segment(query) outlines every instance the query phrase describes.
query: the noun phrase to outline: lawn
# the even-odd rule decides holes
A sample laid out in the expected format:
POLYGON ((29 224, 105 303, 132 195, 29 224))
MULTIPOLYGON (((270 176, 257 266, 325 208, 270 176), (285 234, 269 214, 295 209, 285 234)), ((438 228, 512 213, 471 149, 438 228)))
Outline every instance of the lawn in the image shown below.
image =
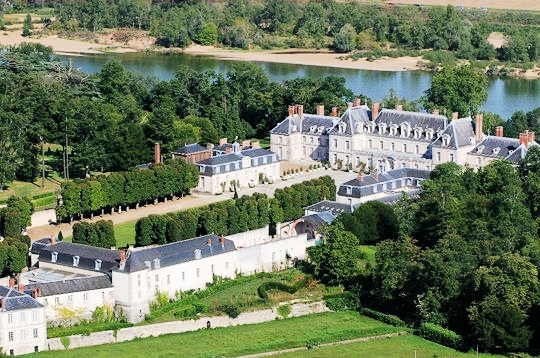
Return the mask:
POLYGON ((430 358, 434 357, 443 358, 463 358, 468 357, 473 358, 480 357, 484 358, 493 357, 503 357, 505 356, 487 354, 481 353, 476 356, 476 352, 462 353, 429 341, 425 340, 420 337, 412 335, 402 335, 398 336, 368 341, 328 347, 322 347, 317 349, 295 352, 279 355, 280 358, 288 358, 292 357, 299 358, 304 357, 315 358, 338 357, 342 358, 353 357, 378 357, 401 358, 430 358))
POLYGON ((371 336, 397 332, 403 330, 362 316, 355 312, 333 312, 273 321, 255 325, 246 325, 222 328, 142 339, 138 339, 128 342, 61 351, 44 352, 32 355, 38 357, 83 357, 90 356, 94 358, 107 357, 125 357, 129 356, 148 357, 196 357, 235 356, 295 347, 305 347, 308 342, 326 343, 355 338, 371 336))
POLYGON ((127 222, 122 224, 114 225, 114 229, 117 248, 121 248, 127 247, 130 245, 135 245, 135 229, 136 221, 127 222))
POLYGON ((224 305, 237 305, 241 311, 248 311, 276 306, 280 302, 290 301, 294 299, 311 300, 320 300, 324 295, 337 293, 343 290, 338 287, 328 287, 311 280, 311 276, 307 275, 296 269, 291 269, 283 271, 270 273, 260 273, 256 275, 242 277, 235 280, 216 284, 207 295, 203 291, 194 295, 189 295, 180 300, 171 303, 152 313, 151 323, 154 323, 194 318, 197 311, 210 315, 218 315, 223 313, 220 307, 224 305), (279 282, 291 286, 299 286, 298 290, 293 294, 277 290, 268 290, 268 299, 262 299, 258 293, 258 289, 264 282, 279 282))

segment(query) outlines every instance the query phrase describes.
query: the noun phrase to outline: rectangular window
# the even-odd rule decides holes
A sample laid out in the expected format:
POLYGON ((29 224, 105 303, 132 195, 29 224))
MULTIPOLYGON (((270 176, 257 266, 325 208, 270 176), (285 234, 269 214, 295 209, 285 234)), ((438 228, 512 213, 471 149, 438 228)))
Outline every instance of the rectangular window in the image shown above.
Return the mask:
POLYGON ((391 142, 391 150, 394 151, 395 150, 395 146, 394 142, 391 142))
POLYGON ((14 341, 14 334, 13 332, 9 332, 8 335, 8 339, 10 342, 14 341))
POLYGON ((441 152, 438 152, 436 153, 437 157, 437 161, 440 162, 441 160, 441 152))
POLYGON ((302 141, 304 143, 306 143, 306 138, 307 137, 303 136, 302 141))
POLYGON ((229 267, 229 262, 225 262, 225 268, 228 269, 229 267))
POLYGON ((155 282, 158 283, 159 283, 159 275, 155 275, 155 282))
POLYGON ((372 148, 372 140, 368 140, 368 147, 371 148, 372 148))
POLYGON ((415 147, 415 154, 419 154, 419 147, 417 144, 415 147))
POLYGON ((200 277, 200 269, 198 268, 196 268, 196 276, 197 278, 200 277))
POLYGON ((109 293, 109 297, 111 300, 114 299, 114 291, 110 291, 109 293))
POLYGON ((185 272, 182 272, 182 281, 186 280, 185 279, 185 272))
POLYGON ((454 160, 454 155, 455 154, 451 153, 450 152, 449 157, 450 162, 453 162, 454 160))
POLYGON ((73 266, 77 267, 79 264, 80 257, 78 256, 73 256, 73 266))
POLYGON ((68 302, 71 303, 73 302, 73 296, 72 295, 68 295, 68 302))
POLYGON ((347 141, 345 142, 345 146, 347 150, 350 149, 350 143, 351 142, 347 141))
POLYGON ((141 284, 141 276, 139 273, 138 278, 138 285, 140 288, 141 284))
POLYGON ((384 145, 383 141, 380 141, 379 144, 379 149, 384 149, 384 145))
POLYGON ((37 310, 33 310, 32 313, 32 317, 33 321, 37 321, 38 319, 38 312, 37 310))
POLYGON ((314 137, 310 137, 310 143, 314 143, 314 137))
POLYGON ((21 330, 20 333, 20 337, 22 341, 23 339, 23 342, 26 338, 26 330, 21 330))
POLYGON ((278 143, 281 144, 282 142, 282 138, 280 135, 278 138, 278 143))
POLYGON ((102 291, 102 300, 106 299, 105 298, 105 293, 106 292, 102 291))
POLYGON ((407 145, 405 142, 403 145, 403 152, 405 152, 406 154, 407 150, 407 145))
POLYGON ((58 304, 59 302, 59 297, 55 297, 55 304, 58 304))
POLYGON ((33 331, 33 338, 38 338, 38 328, 34 328, 33 331))
POLYGON ((167 275, 167 285, 170 285, 170 275, 167 275))
POLYGON ((211 268, 211 272, 213 275, 214 271, 214 266, 212 263, 211 268))
POLYGON ((334 139, 333 142, 333 147, 336 148, 337 148, 337 139, 334 139))
POLYGON ((53 263, 57 262, 57 258, 58 254, 57 252, 52 252, 51 255, 51 262, 53 263))
POLYGON ((84 293, 83 295, 83 299, 85 302, 88 301, 88 293, 84 293))
POLYGON ((8 324, 12 324, 13 322, 13 314, 8 314, 8 324))
POLYGON ((100 271, 101 269, 102 260, 98 259, 96 259, 95 262, 95 268, 93 268, 97 271, 100 271))

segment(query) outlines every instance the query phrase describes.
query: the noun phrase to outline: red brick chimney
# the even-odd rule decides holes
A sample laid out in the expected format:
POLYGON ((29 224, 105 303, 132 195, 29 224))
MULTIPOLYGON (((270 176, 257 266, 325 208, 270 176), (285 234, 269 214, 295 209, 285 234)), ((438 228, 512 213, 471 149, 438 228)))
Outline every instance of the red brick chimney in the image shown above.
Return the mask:
POLYGON ((373 103, 372 106, 372 120, 375 120, 379 113, 380 108, 380 104, 378 103, 373 103))
POLYGON ((358 180, 361 182, 363 182, 363 173, 361 170, 358 174, 358 180))
POLYGON ((452 120, 457 120, 459 117, 459 113, 457 112, 453 112, 452 115, 452 120))
POLYGON ((403 106, 402 104, 398 104, 395 106, 395 110, 401 111, 403 110, 403 106))
POLYGON ((18 285, 18 291, 22 293, 24 293, 24 285, 20 283, 18 285))
POLYGON ((120 263, 122 263, 126 261, 126 252, 123 250, 121 250, 120 253, 120 263))
POLYGON ((297 113, 300 119, 303 119, 303 105, 297 105, 296 108, 297 113))
POLYGON ((250 141, 248 140, 243 140, 241 145, 243 150, 243 148, 249 148, 250 146, 250 141))
POLYGON ((332 117, 337 117, 338 115, 338 107, 332 107, 332 117))
POLYGON ((225 243, 225 238, 222 234, 219 239, 219 241, 222 247, 224 247, 225 243))
POLYGON ((292 116, 290 117, 294 116, 295 112, 295 106, 291 105, 289 105, 288 108, 288 112, 289 116, 292 116))
POLYGON ((228 139, 226 138, 221 138, 219 141, 219 146, 221 146, 228 143, 228 139))
POLYGON ((504 134, 504 127, 502 126, 497 126, 495 129, 495 133, 497 137, 502 137, 504 136, 503 132, 504 134))
POLYGON ((157 141, 155 144, 154 153, 155 157, 154 158, 154 164, 159 164, 161 161, 160 145, 157 141))
POLYGON ((432 113, 432 114, 436 115, 440 115, 440 113, 439 109, 434 109, 432 113))
POLYGON ((528 132, 528 142, 531 143, 535 140, 535 133, 533 132, 528 132))
POLYGON ((254 141, 252 142, 251 143, 251 148, 253 149, 260 148, 260 142, 258 141, 254 141))
POLYGON ((478 140, 482 140, 482 138, 483 132, 482 134, 483 128, 483 114, 477 114, 475 118, 475 131, 476 139, 478 140))
POLYGON ((359 98, 355 98, 357 99, 354 99, 353 103, 353 107, 357 107, 361 106, 361 100, 359 98))
POLYGON ((210 246, 212 245, 212 240, 210 239, 207 240, 207 245, 210 246))
POLYGON ((316 110, 317 111, 317 115, 324 116, 324 105, 317 105, 316 110))
POLYGON ((532 141, 534 141, 534 132, 529 132, 527 129, 524 133, 520 133, 519 138, 520 144, 522 144, 527 148, 532 141))
POLYGON ((55 245, 57 243, 56 236, 55 237, 52 233, 50 239, 51 242, 51 245, 55 245))
POLYGON ((15 286, 15 280, 12 276, 10 279, 9 277, 9 287, 13 289, 15 286))

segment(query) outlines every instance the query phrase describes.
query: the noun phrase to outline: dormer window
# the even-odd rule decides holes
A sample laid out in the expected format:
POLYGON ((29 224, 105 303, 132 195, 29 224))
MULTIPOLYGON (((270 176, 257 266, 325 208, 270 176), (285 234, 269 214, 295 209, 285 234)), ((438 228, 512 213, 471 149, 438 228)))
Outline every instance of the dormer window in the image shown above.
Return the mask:
POLYGON ((154 269, 159 269, 160 267, 160 259, 158 258, 156 258, 153 260, 154 264, 154 269))
POLYGON ((398 134, 398 126, 395 124, 394 124, 390 126, 390 135, 393 135, 394 136, 398 134))
POLYGON ((51 255, 51 262, 55 263, 57 262, 57 258, 58 254, 57 252, 52 252, 51 255))
POLYGON ((433 129, 429 128, 431 129, 426 130, 426 139, 428 140, 432 140, 433 138, 434 133, 433 129))
POLYGON ((482 153, 485 147, 482 145, 477 148, 477 153, 482 153))
POLYGON ((345 133, 346 129, 346 123, 342 122, 341 122, 338 127, 338 131, 341 133, 345 133))
POLYGON ((495 147, 494 149, 493 147, 493 153, 494 155, 498 155, 500 151, 500 148, 499 147, 495 147))
POLYGON ((358 123, 356 126, 356 132, 359 133, 363 133, 364 129, 363 125, 362 123, 358 123))
POLYGON ((441 141, 442 139, 442 144, 443 146, 447 146, 449 145, 450 137, 450 136, 446 134, 442 136, 441 141))
POLYGON ((98 271, 102 270, 101 269, 102 260, 98 259, 96 259, 95 262, 95 266, 94 270, 98 271))
POLYGON ((414 135, 415 139, 420 139, 422 134, 422 128, 418 127, 417 126, 414 130, 414 135))
POLYGON ((411 129, 411 125, 407 122, 403 122, 401 126, 401 136, 404 137, 409 137, 410 135, 411 129))
POLYGON ((145 265, 148 269, 151 269, 151 261, 144 261, 145 265))
POLYGON ((202 256, 201 251, 200 249, 195 249, 194 251, 194 255, 195 259, 201 259, 202 256))
POLYGON ((318 126, 318 131, 319 133, 323 133, 324 129, 323 125, 322 127, 321 125, 319 128, 318 126))
POLYGON ((77 267, 79 264, 80 257, 78 256, 73 256, 73 266, 77 267))
POLYGON ((380 123, 378 128, 379 130, 379 134, 385 134, 386 130, 386 124, 382 123, 380 123))
POLYGON ((310 126, 310 132, 315 132, 316 128, 316 126, 310 126))

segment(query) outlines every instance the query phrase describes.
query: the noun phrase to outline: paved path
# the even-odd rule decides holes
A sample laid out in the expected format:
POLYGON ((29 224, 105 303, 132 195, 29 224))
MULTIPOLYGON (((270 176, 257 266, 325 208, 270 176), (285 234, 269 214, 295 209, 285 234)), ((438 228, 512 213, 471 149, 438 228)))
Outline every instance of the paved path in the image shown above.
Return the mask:
MULTIPOLYGON (((92 222, 100 220, 111 220, 114 225, 134 221, 152 214, 162 214, 184 210, 196 207, 204 206, 212 203, 233 198, 233 193, 228 192, 221 195, 214 195, 202 193, 197 193, 175 200, 169 200, 166 202, 161 202, 155 205, 151 204, 120 213, 108 214, 101 216, 95 216, 93 220, 85 219, 85 221, 92 222)), ((308 173, 297 175, 287 180, 278 180, 272 184, 268 184, 251 188, 242 188, 238 190, 238 195, 251 195, 257 192, 265 194, 271 198, 276 188, 282 188, 311 179, 326 175, 332 176, 335 180, 337 186, 342 183, 354 178, 357 174, 342 171, 326 170, 319 170, 308 173)), ((57 225, 53 224, 31 227, 27 229, 27 233, 34 241, 45 237, 57 236, 61 230, 63 237, 72 236, 72 225, 65 223, 57 225)))
POLYGON ((241 358, 252 358, 265 357, 287 353, 306 350, 310 349, 326 347, 347 344, 385 338, 393 337, 409 333, 405 331, 400 332, 382 335, 367 337, 358 338, 354 339, 335 342, 328 343, 324 344, 320 344, 315 347, 311 348, 305 347, 300 347, 288 349, 266 352, 249 355, 243 356, 238 357, 241 358))

